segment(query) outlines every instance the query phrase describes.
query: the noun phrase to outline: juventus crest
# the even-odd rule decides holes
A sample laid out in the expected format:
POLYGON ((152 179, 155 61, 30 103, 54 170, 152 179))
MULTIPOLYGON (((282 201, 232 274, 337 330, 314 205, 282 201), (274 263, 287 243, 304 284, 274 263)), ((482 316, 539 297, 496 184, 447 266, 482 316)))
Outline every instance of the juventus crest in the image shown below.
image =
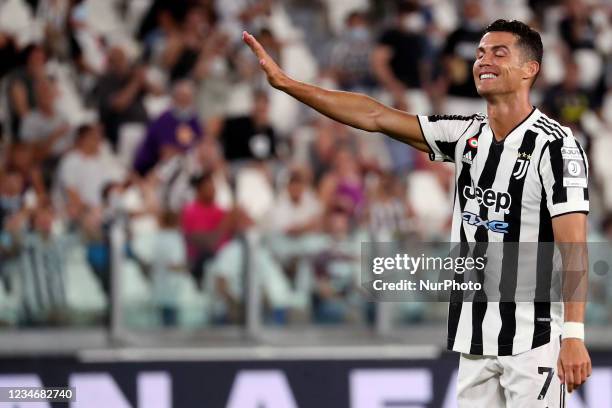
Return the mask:
POLYGON ((526 174, 530 163, 531 155, 524 153, 519 153, 515 166, 515 169, 512 175, 517 180, 522 179, 526 174))

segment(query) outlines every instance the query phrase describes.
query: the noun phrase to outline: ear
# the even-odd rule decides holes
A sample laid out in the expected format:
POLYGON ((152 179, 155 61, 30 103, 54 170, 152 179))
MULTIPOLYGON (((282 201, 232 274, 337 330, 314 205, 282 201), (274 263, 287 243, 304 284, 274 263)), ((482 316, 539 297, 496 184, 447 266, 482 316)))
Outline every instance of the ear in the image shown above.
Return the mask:
POLYGON ((532 60, 523 64, 523 79, 533 79, 539 73, 540 69, 540 64, 536 61, 532 60))

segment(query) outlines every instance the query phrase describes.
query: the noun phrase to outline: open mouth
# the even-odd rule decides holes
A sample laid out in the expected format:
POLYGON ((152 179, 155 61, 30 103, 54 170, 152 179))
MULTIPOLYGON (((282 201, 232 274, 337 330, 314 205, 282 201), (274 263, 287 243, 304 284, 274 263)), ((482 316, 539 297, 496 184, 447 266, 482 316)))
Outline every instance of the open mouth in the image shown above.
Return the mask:
POLYGON ((481 73, 479 77, 480 80, 485 80, 494 79, 498 76, 496 74, 490 73, 481 73))

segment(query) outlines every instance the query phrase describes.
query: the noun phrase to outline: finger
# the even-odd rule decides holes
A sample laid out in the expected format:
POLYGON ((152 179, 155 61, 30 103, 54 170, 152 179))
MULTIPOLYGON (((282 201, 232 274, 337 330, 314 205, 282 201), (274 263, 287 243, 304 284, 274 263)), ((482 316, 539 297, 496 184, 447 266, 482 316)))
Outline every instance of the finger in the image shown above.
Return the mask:
POLYGON ((589 360, 587 364, 587 377, 590 377, 592 374, 592 364, 590 360, 589 360))
POLYGON ((243 39, 246 43, 256 55, 260 62, 264 60, 269 56, 261 44, 256 40, 254 36, 245 31, 243 34, 243 39))
POLYGON ((581 369, 581 383, 587 382, 586 381, 589 375, 588 374, 588 363, 586 362, 582 364, 581 369))
POLYGON ((565 374, 563 366, 560 360, 558 360, 557 367, 557 373, 561 383, 565 383, 565 374))
POLYGON ((569 393, 570 391, 570 394, 573 390, 574 378, 572 369, 568 367, 566 371, 565 372, 565 382, 569 393))
POLYGON ((581 367, 582 366, 578 365, 574 367, 573 371, 574 377, 573 375, 574 380, 574 384, 573 388, 576 389, 581 385, 583 381, 582 378, 582 372, 581 367))

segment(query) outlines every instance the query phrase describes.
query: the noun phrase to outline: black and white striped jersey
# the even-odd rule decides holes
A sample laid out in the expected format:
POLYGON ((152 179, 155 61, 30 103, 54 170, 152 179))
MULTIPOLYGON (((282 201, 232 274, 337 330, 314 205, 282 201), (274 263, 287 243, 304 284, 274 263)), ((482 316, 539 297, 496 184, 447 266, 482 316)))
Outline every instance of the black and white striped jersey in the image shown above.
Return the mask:
POLYGON ((15 285, 16 289, 20 296, 23 316, 28 320, 43 321, 48 317, 48 313, 64 309, 67 305, 65 277, 65 257, 68 250, 73 247, 78 238, 70 235, 45 239, 39 234, 34 232, 28 232, 23 234, 18 245, 19 251, 17 256, 7 261, 4 272, 10 276, 11 285, 15 285))
MULTIPOLYGON (((510 132, 503 141, 496 141, 486 116, 481 114, 466 116, 418 116, 423 135, 430 148, 432 160, 455 162, 456 169, 456 185, 451 242, 503 243, 553 242, 552 217, 575 212, 589 213, 588 184, 588 163, 583 149, 574 138, 570 129, 562 126, 534 108, 530 115, 510 132)), ((448 349, 478 355, 514 355, 548 343, 560 329, 563 317, 563 303, 530 301, 491 302, 484 298, 472 302, 464 301, 461 293, 452 292, 449 307, 448 330, 448 349)), ((501 282, 514 282, 523 269, 517 253, 509 255, 504 253, 499 269, 501 282)), ((500 290, 514 290, 511 285, 499 283, 500 290)), ((537 270, 539 285, 541 275, 547 271, 537 270)), ((544 278, 541 285, 550 285, 544 278)))

